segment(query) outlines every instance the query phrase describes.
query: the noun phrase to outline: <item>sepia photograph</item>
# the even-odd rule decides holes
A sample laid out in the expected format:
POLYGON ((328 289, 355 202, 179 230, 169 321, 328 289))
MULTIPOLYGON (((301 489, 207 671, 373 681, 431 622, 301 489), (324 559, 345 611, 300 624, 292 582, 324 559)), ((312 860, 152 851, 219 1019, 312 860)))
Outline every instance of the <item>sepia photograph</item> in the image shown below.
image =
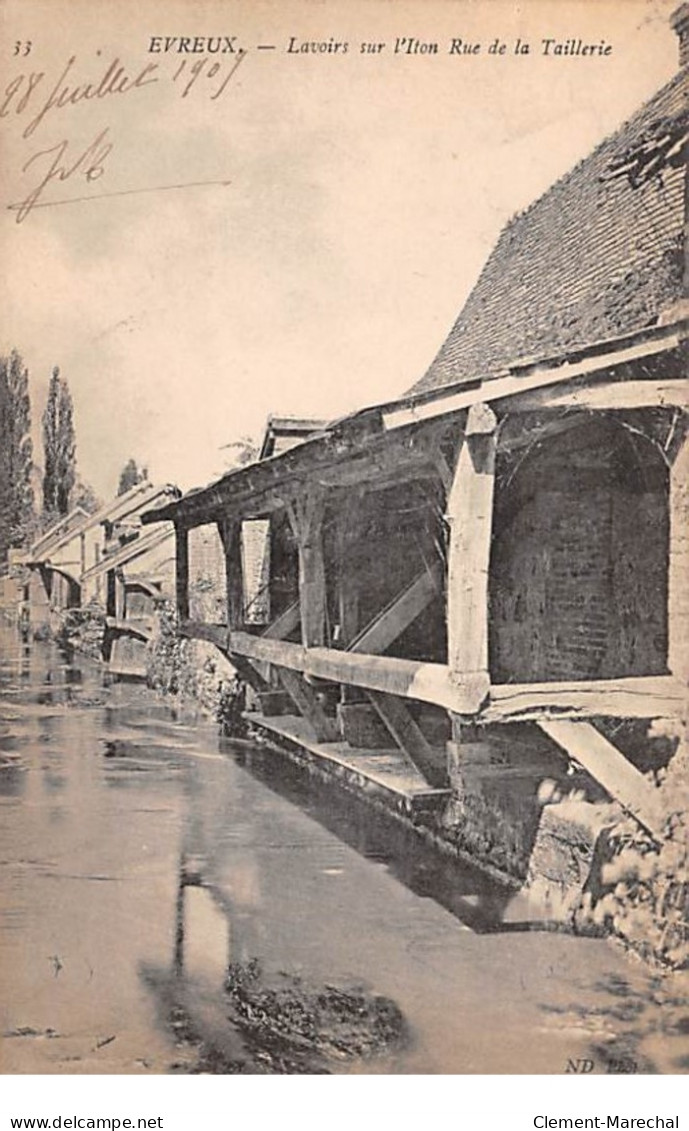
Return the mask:
MULTIPOLYGON (((673 1076, 689 1071, 689 749, 686 732, 689 623, 689 3, 655 0, 0 0, 0 1073, 4 1076, 673 1076)), ((680 1127, 678 1112, 654 1091, 653 1127, 680 1127)))

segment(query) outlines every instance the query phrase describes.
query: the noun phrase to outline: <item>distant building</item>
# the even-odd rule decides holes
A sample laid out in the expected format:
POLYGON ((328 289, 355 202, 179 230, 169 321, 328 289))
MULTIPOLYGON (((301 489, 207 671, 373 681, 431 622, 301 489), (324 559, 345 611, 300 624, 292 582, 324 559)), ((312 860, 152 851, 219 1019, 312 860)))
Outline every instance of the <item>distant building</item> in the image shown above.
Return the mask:
POLYGON ((169 486, 158 487, 147 482, 138 484, 90 514, 80 507, 76 507, 66 516, 58 520, 17 559, 29 571, 24 594, 26 618, 34 629, 51 623, 64 611, 94 602, 106 604, 106 595, 102 584, 109 570, 101 567, 106 558, 122 546, 138 537, 141 529, 140 516, 145 507, 170 501, 180 495, 177 489, 169 486))

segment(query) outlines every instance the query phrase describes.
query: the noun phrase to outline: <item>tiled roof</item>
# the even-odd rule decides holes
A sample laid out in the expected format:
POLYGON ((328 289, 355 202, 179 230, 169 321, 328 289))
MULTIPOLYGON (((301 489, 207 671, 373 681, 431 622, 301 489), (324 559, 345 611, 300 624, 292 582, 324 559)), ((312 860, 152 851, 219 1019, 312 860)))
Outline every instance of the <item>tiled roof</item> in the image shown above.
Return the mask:
POLYGON ((537 358, 599 342, 653 324, 662 311, 682 297, 684 190, 687 144, 689 74, 686 67, 632 118, 524 212, 516 216, 503 231, 459 317, 425 376, 412 388, 414 393, 478 378, 490 377, 523 358, 537 358))

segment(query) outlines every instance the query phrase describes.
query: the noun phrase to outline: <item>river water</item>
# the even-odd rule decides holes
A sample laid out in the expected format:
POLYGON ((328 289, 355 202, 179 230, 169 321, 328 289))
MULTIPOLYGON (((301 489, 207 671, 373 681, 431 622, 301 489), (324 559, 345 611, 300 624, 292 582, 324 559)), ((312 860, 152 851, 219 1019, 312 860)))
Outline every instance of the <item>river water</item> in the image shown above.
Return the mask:
POLYGON ((404 1019, 403 1036, 372 1054, 323 1056, 301 1049, 299 1071, 419 1073, 562 1073, 572 1061, 581 1069, 680 1072, 689 1069, 689 998, 686 978, 655 975, 608 941, 569 937, 516 918, 501 923, 509 895, 472 868, 444 864, 399 825, 312 782, 273 753, 220 739, 214 725, 171 709, 146 689, 122 684, 107 686, 102 671, 82 657, 68 658, 53 645, 24 642, 5 628, 0 639, 0 1069, 5 1073, 150 1073, 198 1071, 285 1071, 237 1023, 223 990, 228 964, 259 963, 265 977, 315 994, 323 986, 391 1000, 404 1019))

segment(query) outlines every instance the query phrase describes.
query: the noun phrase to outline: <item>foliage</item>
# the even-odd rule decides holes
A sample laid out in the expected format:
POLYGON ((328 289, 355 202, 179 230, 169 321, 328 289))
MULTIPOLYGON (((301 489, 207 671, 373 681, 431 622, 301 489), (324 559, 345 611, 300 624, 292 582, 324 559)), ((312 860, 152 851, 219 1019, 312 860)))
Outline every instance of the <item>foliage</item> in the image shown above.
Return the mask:
POLYGON ((592 927, 601 932, 616 934, 647 958, 652 958, 672 968, 689 968, 689 791, 686 784, 689 753, 684 742, 673 757, 658 794, 665 813, 663 839, 657 843, 630 818, 623 819, 607 833, 604 851, 605 860, 600 869, 600 890, 587 892, 578 918, 580 928, 592 927))
POLYGON ((246 724, 243 716, 246 709, 246 685, 237 675, 231 679, 222 681, 219 688, 215 717, 220 726, 222 734, 233 737, 240 737, 246 733, 246 724))
POLYGON ((219 723, 224 734, 238 735, 243 733, 244 685, 235 677, 233 666, 210 645, 180 637, 177 630, 177 616, 171 601, 161 601, 157 610, 157 631, 147 650, 147 684, 161 694, 195 701, 219 723))
POLYGON ((224 460, 226 470, 231 470, 243 467, 253 462, 257 459, 259 450, 254 440, 248 436, 243 436, 223 446, 224 460))
POLYGON ((631 820, 617 827, 609 840, 613 858, 602 868, 603 894, 594 902, 591 896, 585 897, 584 911, 592 923, 601 930, 619 935, 647 957, 655 957, 668 966, 679 968, 689 966, 689 887, 687 835, 687 818, 678 816, 665 841, 659 846, 654 845, 631 820))
POLYGON ((47 402, 43 417, 44 471, 43 484, 43 505, 46 512, 62 516, 68 514, 71 494, 75 484, 76 444, 73 420, 73 405, 67 382, 61 378, 57 365, 52 371, 47 402))
POLYGON ((165 601, 158 607, 158 632, 149 652, 147 671, 147 683, 154 689, 166 695, 193 694, 193 666, 189 661, 190 641, 180 637, 177 632, 177 620, 174 608, 171 602, 165 601))
POLYGON ((134 486, 148 480, 148 470, 146 466, 139 466, 135 459, 130 457, 120 473, 117 495, 120 496, 124 494, 134 486))
POLYGON ((87 483, 78 476, 74 488, 72 503, 74 507, 80 507, 89 514, 93 514, 101 507, 101 502, 91 485, 87 483))
POLYGON ((98 603, 94 602, 85 606, 64 610, 60 615, 60 622, 53 634, 57 643, 66 648, 74 648, 97 659, 101 658, 102 639, 105 626, 105 616, 98 603))
POLYGON ((32 443, 30 438, 31 416, 27 369, 17 351, 13 350, 8 357, 0 357, 0 562, 6 562, 10 546, 22 544, 30 534, 33 515, 33 491, 31 483, 32 463, 32 443))

